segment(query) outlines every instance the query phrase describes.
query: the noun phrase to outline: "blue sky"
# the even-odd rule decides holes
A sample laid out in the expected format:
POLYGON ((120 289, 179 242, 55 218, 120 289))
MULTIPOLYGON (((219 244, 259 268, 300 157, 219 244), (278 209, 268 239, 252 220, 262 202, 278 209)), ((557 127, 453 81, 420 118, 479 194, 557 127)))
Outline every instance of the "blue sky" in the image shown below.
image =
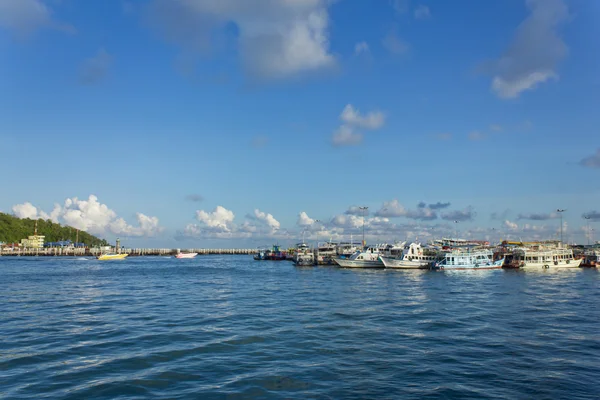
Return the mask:
POLYGON ((51 218, 112 240, 119 235, 131 246, 198 247, 250 247, 277 242, 291 245, 304 235, 306 239, 361 240, 363 219, 358 206, 369 206, 365 229, 368 241, 438 237, 444 235, 484 238, 557 238, 562 208, 565 237, 584 244, 600 227, 600 115, 600 41, 600 2, 581 0, 434 1, 400 0, 221 0, 172 0, 83 2, 75 0, 0 0, 0 166, 6 182, 0 197, 0 210, 20 216, 51 218))

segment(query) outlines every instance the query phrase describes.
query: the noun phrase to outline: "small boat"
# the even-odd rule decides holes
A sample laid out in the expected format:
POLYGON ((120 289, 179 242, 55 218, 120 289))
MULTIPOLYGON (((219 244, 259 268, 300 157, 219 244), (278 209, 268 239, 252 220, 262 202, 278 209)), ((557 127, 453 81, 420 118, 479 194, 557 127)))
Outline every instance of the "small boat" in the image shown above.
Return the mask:
POLYGON ((438 252, 428 248, 423 248, 420 243, 414 242, 409 245, 410 246, 405 247, 400 255, 380 256, 381 260, 386 268, 403 269, 426 269, 431 267, 438 258, 438 252))
POLYGON ((302 242, 296 245, 294 256, 294 264, 297 266, 311 266, 315 265, 315 258, 314 254, 306 243, 302 242))
POLYGON ((445 253, 440 261, 435 262, 432 266, 432 269, 449 270, 469 270, 492 269, 500 269, 504 263, 504 258, 498 260, 494 260, 494 253, 489 249, 456 249, 445 253))
POLYGON ((198 253, 192 252, 187 253, 189 252, 184 253, 180 252, 175 255, 175 258, 180 259, 188 259, 196 257, 198 253))
POLYGON ((318 243, 317 247, 316 260, 318 265, 331 265, 336 263, 333 260, 337 254, 336 250, 337 248, 337 243, 329 242, 321 242, 323 243, 318 243))
POLYGON ((97 258, 99 260, 117 260, 126 258, 128 255, 127 253, 123 253, 119 254, 115 253, 108 253, 104 254, 100 254, 97 258))
POLYGON ((589 249, 584 252, 584 256, 583 260, 581 264, 582 267, 596 267, 596 268, 600 267, 600 246, 596 248, 589 249))

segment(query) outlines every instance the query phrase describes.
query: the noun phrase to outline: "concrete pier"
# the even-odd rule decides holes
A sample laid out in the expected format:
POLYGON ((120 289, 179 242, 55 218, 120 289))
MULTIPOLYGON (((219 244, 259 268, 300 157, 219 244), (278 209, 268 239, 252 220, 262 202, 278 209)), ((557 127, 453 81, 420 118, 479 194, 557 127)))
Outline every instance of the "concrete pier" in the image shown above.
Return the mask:
MULTIPOLYGON (((0 256, 77 256, 84 257, 86 256, 95 257, 101 253, 100 249, 77 248, 58 248, 26 249, 16 248, 14 249, 4 249, 0 250, 0 256)), ((181 249, 181 252, 194 252, 200 255, 248 255, 256 253, 256 249, 181 249)), ((130 256, 169 256, 177 254, 177 249, 149 249, 137 248, 135 249, 121 249, 120 253, 126 253, 130 256)))

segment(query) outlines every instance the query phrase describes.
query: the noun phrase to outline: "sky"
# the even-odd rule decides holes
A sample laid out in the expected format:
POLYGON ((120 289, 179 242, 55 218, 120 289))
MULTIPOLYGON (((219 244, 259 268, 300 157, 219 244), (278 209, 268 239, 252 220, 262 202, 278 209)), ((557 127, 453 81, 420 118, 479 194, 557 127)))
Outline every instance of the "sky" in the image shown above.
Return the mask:
POLYGON ((197 248, 251 248, 262 245, 330 240, 359 242, 364 234, 367 242, 406 240, 426 241, 444 236, 493 240, 560 239, 561 228, 564 240, 583 244, 600 238, 600 1, 576 0, 418 0, 111 0, 90 2, 81 0, 0 0, 0 169, 4 174, 0 194, 0 211, 22 217, 50 219, 132 247, 197 248))

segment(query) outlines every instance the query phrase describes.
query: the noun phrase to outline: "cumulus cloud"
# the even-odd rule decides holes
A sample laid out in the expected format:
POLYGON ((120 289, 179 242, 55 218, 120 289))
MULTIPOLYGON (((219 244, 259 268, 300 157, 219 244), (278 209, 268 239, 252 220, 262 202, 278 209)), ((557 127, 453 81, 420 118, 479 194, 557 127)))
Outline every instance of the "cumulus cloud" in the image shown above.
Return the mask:
POLYGON ((591 168, 600 168, 600 149, 598 149, 595 154, 589 156, 584 158, 580 161, 580 165, 591 168))
POLYGON ((340 119, 343 123, 334 133, 332 139, 333 146, 343 146, 356 145, 362 142, 363 134, 359 129, 374 130, 381 128, 385 122, 385 114, 380 111, 373 111, 363 114, 351 104, 347 104, 340 115, 340 119))
POLYGON ((267 213, 263 212, 258 209, 254 209, 254 217, 258 220, 263 222, 272 229, 276 230, 280 229, 280 222, 275 219, 272 214, 267 213))
POLYGON ((227 209, 222 206, 217 206, 212 212, 208 212, 201 210, 196 211, 196 219, 205 225, 212 230, 218 231, 229 232, 233 230, 233 221, 235 217, 234 213, 230 210, 227 209))
POLYGON ((510 220, 505 220, 503 224, 504 228, 505 228, 511 231, 515 231, 518 230, 519 227, 517 223, 509 221, 510 220))
POLYGON ((567 7, 563 0, 526 0, 526 4, 530 11, 530 15, 518 27, 512 42, 499 59, 488 64, 484 68, 493 75, 492 82, 492 89, 500 98, 517 98, 521 92, 533 89, 538 85, 552 79, 558 79, 557 66, 559 62, 567 56, 568 48, 558 33, 558 28, 569 19, 569 15, 567 7))
POLYGON ((384 202, 382 206, 375 214, 375 216, 390 218, 406 216, 407 212, 406 208, 395 199, 391 201, 384 202))
POLYGON ((102 48, 93 56, 87 59, 83 62, 80 73, 80 82, 83 84, 94 84, 103 80, 107 75, 114 58, 102 48))
POLYGON ((349 215, 353 215, 362 216, 364 212, 364 215, 369 215, 369 211, 368 208, 364 210, 361 209, 360 206, 350 206, 344 213, 344 214, 349 215))
POLYGON ((300 212, 298 217, 297 224, 299 226, 304 227, 313 225, 315 222, 315 220, 309 217, 306 212, 302 211, 303 212, 300 212))
POLYGON ((556 213, 519 213, 517 219, 521 220, 525 219, 526 220, 535 220, 540 221, 554 219, 558 218, 560 216, 556 213))
POLYGON ((139 226, 134 226, 127 224, 125 220, 117 216, 116 212, 109 208, 107 205, 100 203, 95 195, 90 195, 87 200, 81 200, 76 197, 66 199, 63 205, 55 204, 53 211, 49 214, 39 209, 28 202, 16 205, 12 207, 13 212, 17 217, 37 219, 37 218, 50 219, 55 222, 60 222, 78 229, 94 234, 112 233, 117 235, 136 236, 152 236, 161 232, 163 229, 159 224, 158 218, 147 216, 141 213, 135 214, 139 226))
POLYGON ((445 213, 441 215, 442 219, 450 221, 457 221, 461 222, 466 221, 472 221, 476 215, 476 213, 473 208, 470 206, 463 210, 457 210, 445 213))
POLYGON ((415 9, 414 13, 414 17, 421 20, 430 18, 431 17, 431 13, 429 7, 424 5, 420 5, 415 9))
POLYGON ((52 11, 42 0, 0 0, 0 27, 9 30, 19 37, 27 37, 33 34, 38 30, 46 28, 57 29, 72 32, 74 29, 70 26, 59 23, 52 18, 52 11))
POLYGON ((211 39, 219 35, 226 35, 227 30, 233 25, 237 30, 238 47, 246 70, 253 76, 265 79, 284 78, 306 72, 312 72, 333 67, 336 63, 334 56, 329 52, 329 31, 328 0, 295 0, 291 1, 249 0, 242 1, 236 0, 153 0, 150 9, 150 21, 168 41, 174 43, 190 54, 202 53, 212 46, 211 39))

